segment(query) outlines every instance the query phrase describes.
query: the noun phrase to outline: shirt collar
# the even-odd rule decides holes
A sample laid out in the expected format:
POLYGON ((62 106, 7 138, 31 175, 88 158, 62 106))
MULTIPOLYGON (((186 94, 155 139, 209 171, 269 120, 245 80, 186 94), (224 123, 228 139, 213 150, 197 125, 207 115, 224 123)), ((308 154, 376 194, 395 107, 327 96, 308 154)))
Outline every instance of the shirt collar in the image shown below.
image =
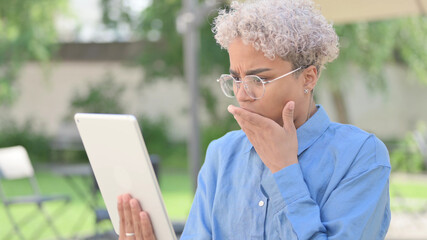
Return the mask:
MULTIPOLYGON (((328 127, 330 123, 330 120, 326 112, 320 104, 316 104, 317 110, 315 114, 310 118, 301 126, 297 129, 298 147, 298 156, 305 150, 313 144, 324 132, 328 127)), ((245 152, 249 152, 253 147, 248 138, 245 135, 245 152)))
POLYGON ((301 126, 297 129, 298 147, 298 156, 305 150, 313 144, 326 130, 330 124, 330 120, 324 108, 320 105, 316 105, 318 111, 301 126))

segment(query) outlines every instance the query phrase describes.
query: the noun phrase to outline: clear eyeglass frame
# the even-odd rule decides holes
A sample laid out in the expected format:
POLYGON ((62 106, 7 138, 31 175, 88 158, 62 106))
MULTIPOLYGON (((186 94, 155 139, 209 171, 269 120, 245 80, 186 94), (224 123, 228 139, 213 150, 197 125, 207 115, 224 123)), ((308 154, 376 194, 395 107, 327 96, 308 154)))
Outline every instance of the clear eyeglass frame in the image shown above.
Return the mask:
POLYGON ((266 81, 262 79, 256 75, 248 75, 244 77, 241 81, 237 80, 229 74, 222 74, 218 80, 217 78, 217 82, 219 82, 222 90, 225 95, 230 98, 235 98, 235 94, 234 87, 236 87, 236 94, 240 89, 241 82, 243 83, 243 87, 247 95, 253 99, 257 100, 262 98, 265 93, 265 84, 267 84, 285 77, 302 69, 302 67, 300 67, 276 78, 271 80, 266 81), (262 84, 262 89, 261 87, 262 84))

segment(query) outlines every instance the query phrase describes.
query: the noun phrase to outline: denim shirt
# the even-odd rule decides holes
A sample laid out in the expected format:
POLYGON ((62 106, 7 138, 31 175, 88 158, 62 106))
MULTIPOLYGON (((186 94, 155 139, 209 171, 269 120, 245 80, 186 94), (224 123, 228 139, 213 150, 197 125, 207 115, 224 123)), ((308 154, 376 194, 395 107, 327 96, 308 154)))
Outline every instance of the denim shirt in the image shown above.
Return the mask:
POLYGON ((322 106, 318 105, 318 111, 305 123, 297 129, 298 147, 298 163, 289 166, 273 174, 263 163, 243 131, 234 131, 211 143, 208 148, 205 161, 199 173, 198 185, 191 210, 181 239, 274 239, 338 239, 342 240, 361 239, 384 239, 391 219, 389 200, 389 182, 390 166, 388 152, 384 144, 376 137, 353 126, 331 122, 322 106))

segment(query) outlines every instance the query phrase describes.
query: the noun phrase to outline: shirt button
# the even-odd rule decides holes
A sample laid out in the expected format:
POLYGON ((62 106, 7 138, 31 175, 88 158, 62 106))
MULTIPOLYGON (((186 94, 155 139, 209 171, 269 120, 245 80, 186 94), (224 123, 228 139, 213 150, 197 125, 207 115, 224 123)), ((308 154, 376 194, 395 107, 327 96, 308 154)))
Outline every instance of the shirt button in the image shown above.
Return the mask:
POLYGON ((265 202, 264 204, 264 201, 260 200, 262 201, 259 201, 258 205, 261 207, 264 206, 265 202))

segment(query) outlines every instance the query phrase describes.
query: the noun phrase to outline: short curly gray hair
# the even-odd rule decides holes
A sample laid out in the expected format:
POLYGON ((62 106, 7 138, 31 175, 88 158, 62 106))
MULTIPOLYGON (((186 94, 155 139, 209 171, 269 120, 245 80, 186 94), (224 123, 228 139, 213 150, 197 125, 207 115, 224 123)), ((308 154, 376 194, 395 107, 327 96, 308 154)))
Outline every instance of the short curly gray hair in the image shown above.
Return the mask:
POLYGON ((314 64, 319 72, 327 62, 331 62, 337 57, 339 52, 338 43, 338 37, 333 28, 315 7, 314 3, 310 0, 261 0, 255 1, 251 0, 246 2, 240 3, 236 1, 232 2, 229 10, 223 9, 219 10, 219 15, 215 18, 212 30, 214 32, 216 41, 222 48, 227 49, 232 40, 238 37, 242 39, 245 44, 251 43, 255 49, 262 51, 266 57, 273 60, 277 55, 284 60, 289 61, 296 67, 306 67, 314 64))

